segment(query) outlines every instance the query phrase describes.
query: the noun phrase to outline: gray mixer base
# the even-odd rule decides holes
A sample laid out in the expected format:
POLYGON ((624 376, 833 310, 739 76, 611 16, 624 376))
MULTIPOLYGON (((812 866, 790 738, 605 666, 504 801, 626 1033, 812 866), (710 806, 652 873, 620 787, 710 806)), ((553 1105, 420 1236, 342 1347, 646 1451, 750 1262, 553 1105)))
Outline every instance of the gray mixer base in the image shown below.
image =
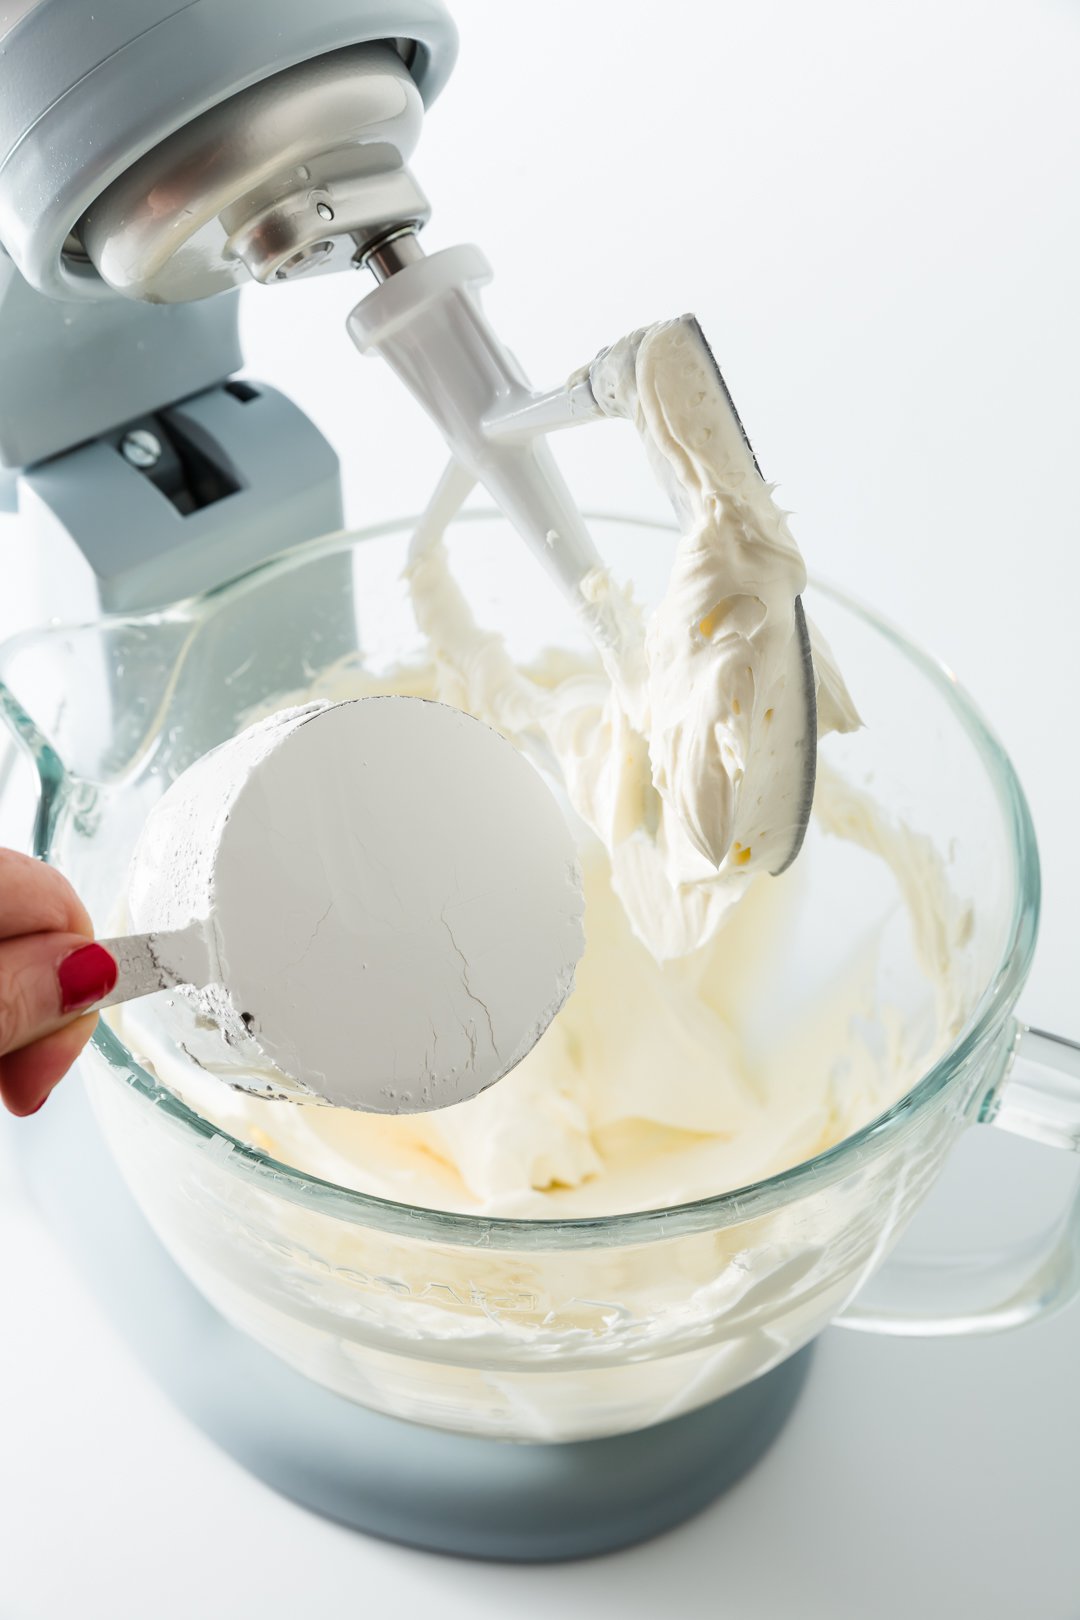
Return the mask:
POLYGON ((258 1478, 310 1509, 372 1534, 429 1550, 490 1559, 525 1561, 567 1559, 605 1552, 655 1536, 699 1511, 737 1480, 767 1449, 791 1411, 806 1376, 811 1346, 761 1379, 696 1412, 637 1433, 571 1444, 530 1445, 456 1436, 376 1414, 321 1389, 226 1323, 178 1269, 154 1235, 113 1165, 79 1081, 61 1085, 40 1115, 8 1126, 33 1198, 115 1326, 175 1405, 258 1478))

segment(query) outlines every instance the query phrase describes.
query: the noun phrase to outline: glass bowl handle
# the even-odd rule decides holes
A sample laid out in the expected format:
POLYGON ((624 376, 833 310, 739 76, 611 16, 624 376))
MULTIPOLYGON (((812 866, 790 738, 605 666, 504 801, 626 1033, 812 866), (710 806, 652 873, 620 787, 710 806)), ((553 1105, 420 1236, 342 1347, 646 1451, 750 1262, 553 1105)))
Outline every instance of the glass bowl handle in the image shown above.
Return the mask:
MULTIPOLYGON (((1080 1292, 1080 1182, 1068 1210, 1052 1226, 1035 1237, 998 1252, 901 1258, 889 1261, 870 1285, 836 1319, 837 1324, 858 1330, 901 1336, 956 1336, 1010 1329, 1065 1306, 1080 1292)), ((985 1100, 979 1120, 1047 1145, 1080 1152, 1080 1044, 1018 1024, 1012 1063, 1005 1079, 985 1100)))

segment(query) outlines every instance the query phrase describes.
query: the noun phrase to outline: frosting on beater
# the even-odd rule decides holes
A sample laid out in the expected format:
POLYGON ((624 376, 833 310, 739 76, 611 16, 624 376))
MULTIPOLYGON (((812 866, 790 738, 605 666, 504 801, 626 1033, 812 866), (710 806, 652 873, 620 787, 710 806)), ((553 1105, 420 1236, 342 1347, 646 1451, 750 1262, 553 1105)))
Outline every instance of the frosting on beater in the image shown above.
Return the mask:
MULTIPOLYGON (((751 877, 785 866, 802 806, 807 721, 802 646, 796 601, 806 582, 805 568, 785 518, 761 476, 696 322, 681 318, 642 329, 602 353, 589 370, 593 395, 605 413, 632 420, 680 518, 681 533, 664 596, 648 618, 632 600, 620 605, 619 619, 633 631, 619 659, 541 686, 511 662, 499 637, 479 629, 438 539, 429 539, 412 561, 409 577, 417 618, 433 652, 447 700, 477 713, 524 745, 541 736, 576 811, 603 844, 611 860, 613 885, 635 931, 659 962, 681 956, 709 941, 751 877)), ((811 629, 819 733, 856 730, 860 719, 825 642, 811 629)), ((596 570, 583 584, 593 604, 619 589, 607 570, 596 570)))

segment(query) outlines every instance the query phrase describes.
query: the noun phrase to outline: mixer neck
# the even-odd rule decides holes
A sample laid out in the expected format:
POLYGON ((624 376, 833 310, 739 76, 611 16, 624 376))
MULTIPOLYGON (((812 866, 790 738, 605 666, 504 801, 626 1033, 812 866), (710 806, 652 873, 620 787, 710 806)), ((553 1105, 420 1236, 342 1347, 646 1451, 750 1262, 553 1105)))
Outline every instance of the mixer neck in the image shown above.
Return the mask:
POLYGON ((212 587, 290 544, 337 529, 342 521, 338 460, 330 445, 298 408, 271 388, 231 376, 241 365, 235 294, 196 304, 157 307, 121 299, 60 303, 31 288, 0 253, 0 466, 18 470, 6 483, 8 503, 20 510, 17 544, 31 566, 7 572, 4 607, 7 629, 33 626, 48 618, 87 623, 106 613, 158 607, 212 587))

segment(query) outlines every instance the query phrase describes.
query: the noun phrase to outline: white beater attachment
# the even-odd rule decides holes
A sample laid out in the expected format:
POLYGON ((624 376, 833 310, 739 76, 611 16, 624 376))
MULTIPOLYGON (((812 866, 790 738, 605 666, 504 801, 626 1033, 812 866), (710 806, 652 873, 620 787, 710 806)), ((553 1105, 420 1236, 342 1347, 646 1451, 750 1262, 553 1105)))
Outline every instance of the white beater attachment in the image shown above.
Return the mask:
MULTIPOLYGON (((444 515, 451 516, 475 481, 482 485, 581 613, 605 661, 621 665, 639 635, 616 593, 606 593, 596 602, 589 599, 586 581, 605 567, 543 436, 553 429, 602 416, 586 380, 571 390, 537 394, 487 321, 477 291, 493 277, 486 259, 476 246, 461 245, 424 257, 413 235, 394 243, 401 260, 383 283, 360 302, 348 318, 348 331, 361 352, 381 354, 441 430, 467 481, 455 476, 452 468, 441 486, 444 515)), ((374 254, 367 265, 380 273, 374 254)))
MULTIPOLYGON (((348 320, 349 332, 360 351, 381 354, 441 430, 454 456, 414 540, 414 555, 441 532, 479 481, 576 607, 636 724, 646 719, 642 623, 619 590, 611 589, 604 563, 544 440, 547 433, 629 411, 605 378, 607 358, 637 344, 653 328, 631 335, 556 390, 534 390, 483 314, 478 291, 493 275, 485 258, 476 246, 455 246, 426 258, 412 230, 402 230, 370 251, 363 260, 382 283, 356 306, 348 320)), ((809 634, 799 594, 784 609, 791 628, 782 687, 790 695, 777 715, 767 755, 785 758, 784 822, 758 843, 773 872, 783 871, 799 853, 810 818, 816 770, 817 736, 816 684, 809 634)), ((732 500, 755 513, 765 528, 781 522, 708 343, 692 316, 665 325, 674 335, 698 391, 695 402, 714 406, 708 454, 732 500)), ((667 466, 660 473, 678 511, 686 505, 679 477, 667 466)), ((789 535, 784 542, 798 559, 789 535)))

